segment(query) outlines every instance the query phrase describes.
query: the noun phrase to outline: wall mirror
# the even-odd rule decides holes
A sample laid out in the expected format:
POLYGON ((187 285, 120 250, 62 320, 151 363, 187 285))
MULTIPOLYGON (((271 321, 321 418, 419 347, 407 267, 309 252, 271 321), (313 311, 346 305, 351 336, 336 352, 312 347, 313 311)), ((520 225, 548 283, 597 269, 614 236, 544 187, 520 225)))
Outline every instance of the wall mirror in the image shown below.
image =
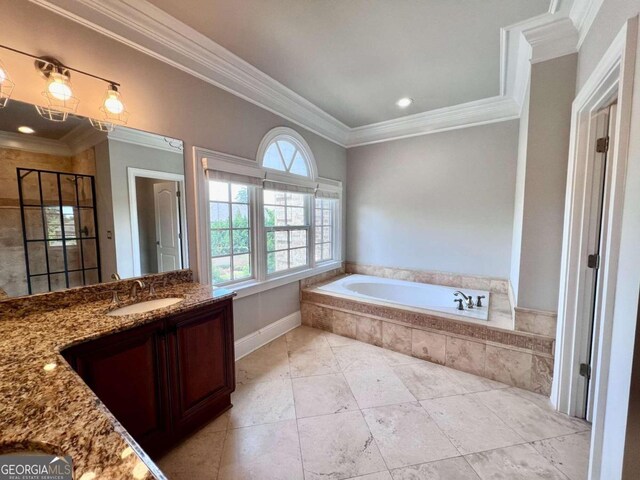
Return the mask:
POLYGON ((97 131, 85 118, 69 115, 65 122, 56 122, 41 117, 32 105, 12 100, 0 112, 0 299, 59 290, 109 281, 117 277, 126 278, 187 268, 187 234, 184 194, 184 162, 182 141, 125 127, 116 127, 110 132, 97 131))

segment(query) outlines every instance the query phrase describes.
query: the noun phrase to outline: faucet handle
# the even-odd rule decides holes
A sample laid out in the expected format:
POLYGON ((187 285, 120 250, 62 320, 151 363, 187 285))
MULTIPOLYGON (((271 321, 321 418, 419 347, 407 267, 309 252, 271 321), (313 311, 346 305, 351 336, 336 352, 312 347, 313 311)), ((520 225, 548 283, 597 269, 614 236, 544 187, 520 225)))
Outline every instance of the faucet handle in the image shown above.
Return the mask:
POLYGON ((112 292, 112 299, 111 304, 114 305, 119 305, 120 301, 119 297, 118 296, 118 291, 114 289, 112 292))
POLYGON ((483 306, 482 301, 482 299, 487 298, 484 295, 480 296, 481 295, 477 296, 477 300, 476 305, 477 307, 481 307, 483 306))
POLYGON ((454 299, 454 302, 458 302, 458 305, 457 310, 464 310, 463 303, 463 299, 461 298, 459 299, 454 299))

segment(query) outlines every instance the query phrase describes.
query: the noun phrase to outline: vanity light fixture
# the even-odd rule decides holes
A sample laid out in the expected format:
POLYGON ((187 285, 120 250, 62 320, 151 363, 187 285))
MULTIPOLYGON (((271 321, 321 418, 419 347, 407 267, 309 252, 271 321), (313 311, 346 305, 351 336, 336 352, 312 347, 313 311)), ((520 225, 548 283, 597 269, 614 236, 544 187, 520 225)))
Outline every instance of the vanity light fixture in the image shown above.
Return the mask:
POLYGON ((2 62, 0 60, 0 109, 6 106, 10 98, 14 88, 15 84, 12 82, 6 69, 2 62))
MULTIPOLYGON (((129 114, 126 110, 119 91, 120 85, 116 82, 90 73, 67 66, 55 58, 46 56, 40 57, 0 44, 0 48, 35 59, 35 67, 47 81, 46 88, 42 94, 45 99, 44 104, 35 106, 38 113, 44 118, 52 121, 61 122, 65 121, 70 113, 75 114, 80 100, 74 96, 71 80, 71 71, 104 82, 108 85, 103 102, 99 109, 103 113, 103 118, 89 118, 91 125, 98 130, 108 132, 112 131, 115 125, 125 125, 128 120, 129 114)), ((0 62, 0 108, 5 106, 13 90, 14 84, 9 78, 4 66, 0 62)))
POLYGON ((406 108, 409 106, 413 103, 413 99, 408 97, 402 97, 404 98, 400 98, 396 103, 397 106, 401 108, 406 108))
POLYGON ((19 132, 25 134, 31 134, 35 133, 35 130, 30 127, 26 126, 19 126, 18 129, 19 132))

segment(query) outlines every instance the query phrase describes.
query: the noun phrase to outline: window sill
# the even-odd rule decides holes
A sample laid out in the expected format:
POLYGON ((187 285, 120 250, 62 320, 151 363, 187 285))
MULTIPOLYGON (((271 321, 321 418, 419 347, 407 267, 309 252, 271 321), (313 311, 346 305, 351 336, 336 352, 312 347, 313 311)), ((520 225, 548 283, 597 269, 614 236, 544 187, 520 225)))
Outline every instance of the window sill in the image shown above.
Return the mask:
POLYGON ((243 298, 288 284, 341 267, 342 261, 334 261, 316 267, 312 269, 308 269, 270 279, 260 282, 254 280, 220 287, 233 291, 237 293, 236 299, 243 298))

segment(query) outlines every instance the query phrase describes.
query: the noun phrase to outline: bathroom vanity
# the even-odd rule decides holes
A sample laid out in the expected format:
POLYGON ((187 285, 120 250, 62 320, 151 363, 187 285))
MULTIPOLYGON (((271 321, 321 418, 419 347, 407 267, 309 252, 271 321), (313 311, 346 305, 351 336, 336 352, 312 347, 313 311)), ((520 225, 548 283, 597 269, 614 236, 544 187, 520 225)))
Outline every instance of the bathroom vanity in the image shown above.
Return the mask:
POLYGON ((231 406, 230 396, 235 387, 232 299, 226 299, 216 304, 193 308, 126 331, 109 335, 71 347, 63 352, 64 356, 93 391, 128 431, 149 454, 157 454, 175 445, 181 438, 227 409, 231 406))
POLYGON ((0 453, 33 451, 72 456, 76 479, 90 473, 89 478, 166 478, 152 460, 187 435, 231 407, 230 396, 235 387, 232 291, 194 283, 189 270, 146 276, 145 282, 167 283, 150 295, 147 288, 140 298, 129 300, 127 296, 136 280, 128 280, 9 300, 0 303, 0 335, 5 340, 0 347, 0 453), (180 298, 180 302, 145 312, 113 316, 112 294, 116 289, 126 305, 156 299, 180 298))

